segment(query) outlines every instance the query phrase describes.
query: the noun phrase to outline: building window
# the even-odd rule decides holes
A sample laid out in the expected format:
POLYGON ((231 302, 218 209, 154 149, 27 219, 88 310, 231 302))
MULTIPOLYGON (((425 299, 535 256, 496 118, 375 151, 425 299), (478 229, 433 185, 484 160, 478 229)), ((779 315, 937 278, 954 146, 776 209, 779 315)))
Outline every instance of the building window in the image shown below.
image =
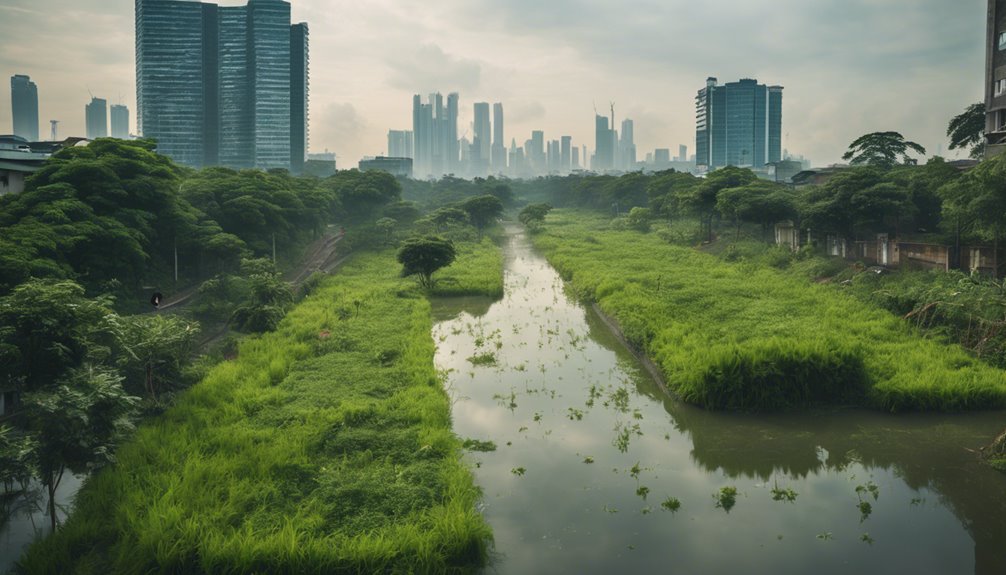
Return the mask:
POLYGON ((994 95, 996 97, 1003 95, 1006 91, 1006 79, 1000 79, 995 82, 994 95))
POLYGON ((1006 50, 1006 32, 1003 32, 998 35, 998 49, 1001 50, 1006 50))

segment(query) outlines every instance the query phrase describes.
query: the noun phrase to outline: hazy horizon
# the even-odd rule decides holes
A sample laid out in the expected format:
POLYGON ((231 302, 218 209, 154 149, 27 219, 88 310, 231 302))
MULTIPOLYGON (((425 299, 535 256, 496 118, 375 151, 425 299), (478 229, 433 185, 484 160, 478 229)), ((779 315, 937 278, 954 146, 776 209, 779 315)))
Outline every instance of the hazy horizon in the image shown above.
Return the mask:
MULTIPOLYGON (((986 3, 981 0, 948 3, 935 0, 824 0, 813 3, 784 0, 772 3, 733 0, 706 5, 680 1, 635 0, 621 3, 563 0, 546 3, 526 1, 446 0, 430 5, 381 0, 364 3, 316 0, 291 0, 294 21, 309 23, 311 48, 310 148, 313 154, 327 149, 338 154, 340 168, 353 168, 361 157, 385 153, 388 129, 411 129, 411 96, 435 91, 460 93, 459 134, 470 132, 473 102, 503 102, 506 140, 522 144, 534 129, 544 129, 546 140, 572 135, 574 145, 594 148, 594 108, 606 115, 614 101, 617 128, 625 117, 634 119, 638 159, 657 148, 670 148, 673 157, 682 143, 695 153, 694 97, 709 75, 727 83, 744 77, 783 87, 783 148, 811 159, 816 167, 839 161, 849 142, 866 132, 893 130, 945 157, 964 157, 966 153, 948 152, 945 131, 949 119, 983 97, 986 3)), ((0 133, 11 133, 10 75, 27 74, 39 87, 40 137, 49 137, 49 119, 60 119, 60 137, 84 134, 84 107, 91 94, 130 107, 130 129, 135 132, 134 0, 6 0, 0 7, 0 70, 5 84, 0 97, 0 133)), ((239 5, 247 2, 227 0, 216 4, 239 5)))

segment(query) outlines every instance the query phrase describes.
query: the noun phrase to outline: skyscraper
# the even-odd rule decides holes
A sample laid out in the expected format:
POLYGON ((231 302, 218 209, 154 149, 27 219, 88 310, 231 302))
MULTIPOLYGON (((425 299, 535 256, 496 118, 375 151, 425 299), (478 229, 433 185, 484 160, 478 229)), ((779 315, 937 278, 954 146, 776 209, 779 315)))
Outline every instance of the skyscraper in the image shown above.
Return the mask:
POLYGON ((26 75, 13 75, 11 79, 11 89, 13 134, 24 138, 29 141, 34 142, 39 140, 39 122, 37 85, 26 75))
POLYGON ((778 162, 781 158, 782 87, 758 84, 756 80, 746 79, 718 86, 716 78, 710 77, 705 88, 699 91, 696 97, 696 129, 697 165, 710 170, 729 165, 738 166, 748 166, 759 169, 769 163, 778 162))
POLYGON ((1006 0, 988 0, 987 11, 986 61, 985 76, 985 92, 984 97, 986 116, 984 133, 986 146, 985 151, 986 157, 991 157, 999 154, 1006 150, 1006 22, 1003 18, 1006 14, 1006 0))
POLYGON ((136 0, 137 129, 146 137, 158 139, 158 150, 184 164, 197 167, 220 164, 233 167, 288 168, 301 169, 307 149, 308 49, 306 24, 290 25, 290 4, 284 0, 250 0, 246 6, 220 7, 213 4, 176 0, 136 0))
POLYGON ((86 132, 86 137, 91 140, 108 136, 108 123, 107 100, 93 97, 91 102, 85 106, 86 132))
POLYGON ((537 130, 532 132, 531 144, 526 157, 530 165, 530 170, 535 174, 543 173, 547 169, 546 162, 544 135, 543 131, 537 130))
POLYGON ((456 92, 448 95, 446 108, 441 94, 435 93, 429 96, 428 103, 424 104, 420 95, 413 95, 413 133, 414 175, 420 178, 441 176, 450 173, 455 173, 459 165, 459 154, 461 149, 457 133, 458 103, 460 98, 456 92))
POLYGON ((621 125, 621 136, 619 142, 619 163, 618 168, 624 170, 631 170, 635 168, 636 160, 636 147, 634 141, 634 122, 630 119, 624 119, 621 125))
POLYGON ((490 163, 492 142, 491 137, 490 112, 489 104, 484 102, 474 103, 473 110, 473 131, 472 168, 475 175, 480 176, 487 174, 490 163))
POLYGON ((492 168, 496 172, 505 172, 507 168, 507 152, 504 141, 504 116, 502 103, 494 103, 493 108, 493 137, 491 155, 492 168))
POLYGON ((129 139, 129 112, 127 107, 123 105, 110 105, 110 112, 111 137, 121 139, 129 139))
POLYGON ((401 130, 389 130, 388 137, 388 157, 413 158, 413 132, 401 130))
POLYGON ((560 172, 567 172, 572 169, 571 156, 571 136, 562 136, 561 139, 560 167, 559 168, 560 172))
POLYGON ((595 115, 595 150, 593 159, 591 163, 591 169, 595 171, 601 172, 609 170, 614 167, 614 135, 613 130, 609 128, 609 122, 606 116, 595 115))

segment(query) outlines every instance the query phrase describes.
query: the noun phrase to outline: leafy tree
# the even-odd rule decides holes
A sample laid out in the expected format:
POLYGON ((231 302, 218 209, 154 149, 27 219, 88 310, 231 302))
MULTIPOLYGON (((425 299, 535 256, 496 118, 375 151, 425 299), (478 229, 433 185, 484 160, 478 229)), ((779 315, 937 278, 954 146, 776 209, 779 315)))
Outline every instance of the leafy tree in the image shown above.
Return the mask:
POLYGON ((723 189, 718 195, 716 208, 723 216, 732 219, 737 227, 736 237, 739 236, 740 224, 744 222, 761 224, 763 240, 772 225, 783 220, 795 218, 797 214, 794 196, 786 187, 773 182, 759 180, 742 187, 723 189))
POLYGON ((388 217, 382 217, 375 222, 375 226, 381 233, 384 237, 385 243, 390 244, 392 243, 395 229, 398 223, 395 219, 388 217))
POLYGON ((160 389, 181 383, 183 369, 191 357, 199 331, 198 324, 173 315, 147 314, 122 318, 121 343, 124 353, 118 355, 116 362, 131 392, 139 391, 134 383, 143 382, 142 388, 152 399, 156 400, 160 389))
POLYGON ((706 228, 708 240, 712 241, 712 221, 716 212, 715 208, 720 191, 731 188, 742 187, 755 181, 757 177, 750 169, 728 166, 709 173, 700 185, 691 188, 683 189, 679 201, 680 205, 697 215, 706 228))
POLYGON ((649 232, 651 228, 652 213, 649 208, 641 207, 636 206, 631 209, 626 219, 629 226, 641 232, 649 232))
POLYGON ((889 132, 876 132, 863 135, 851 143, 848 150, 842 157, 853 165, 870 165, 885 168, 890 168, 896 165, 900 156, 902 160, 901 163, 908 164, 913 161, 908 155, 909 150, 924 156, 926 152, 924 147, 914 142, 905 140, 899 132, 887 131, 889 132))
POLYGON ((259 333, 274 330, 282 319, 293 300, 293 295, 289 285, 283 279, 269 260, 262 258, 242 261, 242 273, 246 276, 250 294, 247 302, 237 307, 231 319, 239 329, 259 333))
POLYGON ((453 224, 459 224, 468 222, 468 213, 459 208, 449 207, 437 209, 426 218, 434 224, 438 232, 442 232, 447 227, 453 224))
POLYGON ((131 419, 139 401, 123 390, 120 376, 111 371, 90 366, 72 369, 65 377, 42 389, 28 394, 23 398, 25 426, 37 446, 35 452, 39 477, 48 494, 48 510, 53 531, 57 526, 55 495, 66 470, 76 473, 89 473, 114 461, 114 448, 133 428, 131 419))
POLYGON ((647 184, 646 189, 649 207, 653 210, 655 214, 669 219, 680 214, 682 210, 681 199, 690 195, 690 190, 698 185, 703 181, 688 173, 677 172, 673 169, 660 172, 652 176, 647 184))
POLYGON ((4 378, 12 382, 22 391, 30 391, 49 385, 67 371, 88 362, 97 363, 107 359, 117 344, 119 333, 118 317, 108 307, 108 300, 86 298, 80 285, 68 280, 32 280, 17 287, 8 295, 0 298, 0 364, 4 378))
POLYGON ((984 161, 958 179, 942 187, 939 191, 943 197, 946 214, 964 223, 980 237, 993 240, 994 250, 994 266, 998 276, 998 243, 1006 228, 1006 169, 1006 156, 1000 155, 984 161))
POLYGON ((503 203, 496 197, 488 194, 471 198, 462 203, 460 207, 467 213, 472 224, 478 231, 480 239, 485 228, 489 225, 497 220, 503 213, 503 203))
POLYGON ((538 203, 534 204, 530 204, 521 210, 518 216, 519 221, 529 228, 533 229, 542 225, 548 213, 553 209, 552 206, 546 203, 538 203))
POLYGON ((969 156, 974 159, 979 159, 984 155, 985 147, 984 136, 986 117, 985 103, 979 102, 967 107, 964 112, 952 118, 948 124, 947 135, 950 139, 949 150, 960 149, 969 149, 969 156))
POLYGON ((912 210, 908 192, 894 182, 885 180, 885 172, 875 167, 859 167, 846 170, 836 175, 825 184, 807 191, 801 199, 800 215, 805 224, 811 228, 836 232, 847 238, 855 238, 857 232, 874 231, 887 228, 889 218, 898 219, 912 210))
MULTIPOLYGON (((35 472, 36 464, 35 460, 36 444, 32 438, 10 427, 0 425, 0 483, 5 493, 9 494, 19 487, 21 491, 26 491, 35 472)), ((0 509, 0 512, 6 512, 6 509, 0 509)))
POLYGON ((417 206, 414 202, 406 201, 400 201, 386 205, 383 210, 383 215, 396 221, 404 225, 410 225, 419 218, 421 214, 417 206))
POLYGON ((456 258, 456 250, 452 242, 441 237, 435 236, 424 236, 426 237, 411 238, 404 243, 397 253, 397 261, 403 265, 402 276, 418 275, 421 286, 427 289, 432 288, 433 283, 432 276, 434 272, 451 264, 456 258))

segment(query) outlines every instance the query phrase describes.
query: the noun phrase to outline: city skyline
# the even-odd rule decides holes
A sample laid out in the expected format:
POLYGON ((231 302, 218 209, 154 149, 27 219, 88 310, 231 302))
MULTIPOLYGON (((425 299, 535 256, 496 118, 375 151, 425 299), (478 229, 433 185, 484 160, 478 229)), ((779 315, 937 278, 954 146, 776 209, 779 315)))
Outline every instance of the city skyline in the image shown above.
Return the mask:
MULTIPOLYGON (((358 6, 343 1, 292 0, 293 20, 310 22, 315 63, 312 75, 311 151, 335 150, 343 167, 386 150, 387 130, 409 127, 409 109, 400 103, 416 93, 461 91, 469 104, 460 108, 458 126, 471 125, 473 101, 502 102, 506 110, 506 131, 520 142, 533 130, 544 130, 550 138, 569 134, 577 144, 593 143, 592 109, 604 110, 614 100, 617 121, 628 116, 636 120, 635 139, 638 159, 658 148, 695 147, 694 94, 706 76, 766 78, 787 88, 782 148, 812 158, 816 166, 839 161, 849 142, 867 131, 894 130, 948 157, 945 131, 948 120, 982 97, 986 5, 980 0, 949 4, 932 0, 855 4, 826 0, 811 6, 792 0, 778 1, 771 17, 745 1, 713 8, 682 2, 636 2, 615 8, 566 1, 545 6, 521 1, 503 4, 449 0, 426 8, 385 0, 358 6)), ((133 0, 11 0, 0 7, 0 42, 3 73, 29 75, 38 86, 41 128, 51 119, 60 119, 60 136, 84 134, 81 106, 88 102, 87 88, 129 108, 135 114, 133 58, 133 0), (50 48, 43 54, 29 48, 41 42, 50 48), (72 23, 91 22, 85 31, 72 23)), ((0 133, 10 130, 10 93, 0 103, 0 133)), ((220 6, 242 5, 225 0, 220 6)))

